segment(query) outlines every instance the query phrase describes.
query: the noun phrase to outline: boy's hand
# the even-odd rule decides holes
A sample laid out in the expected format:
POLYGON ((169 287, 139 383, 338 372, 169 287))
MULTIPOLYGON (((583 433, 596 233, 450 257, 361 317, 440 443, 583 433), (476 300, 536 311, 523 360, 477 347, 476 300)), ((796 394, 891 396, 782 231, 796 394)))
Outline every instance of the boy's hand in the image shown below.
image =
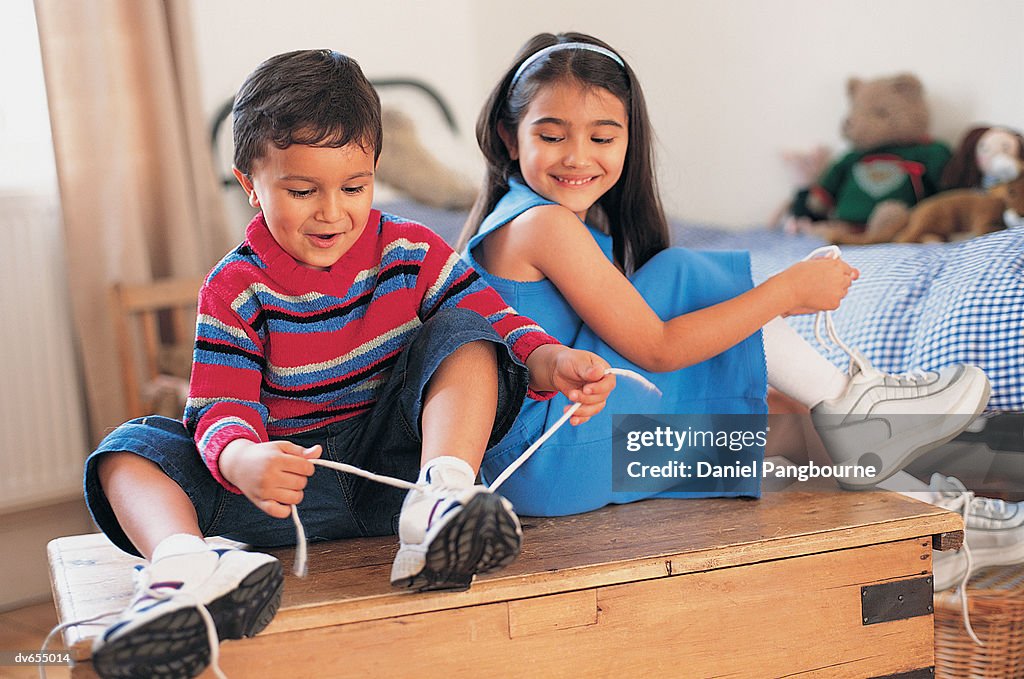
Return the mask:
POLYGON ((615 376, 603 374, 610 364, 596 354, 559 345, 545 345, 535 350, 528 361, 531 372, 531 386, 542 391, 554 389, 564 394, 571 401, 583 404, 568 421, 574 426, 585 422, 604 408, 608 396, 615 386, 615 376))
POLYGON ((239 488, 250 501, 267 514, 276 518, 287 518, 291 511, 290 506, 301 503, 308 478, 315 472, 315 466, 308 460, 321 457, 322 448, 318 444, 308 449, 287 441, 276 441, 257 443, 243 439, 237 439, 226 445, 219 458, 220 470, 225 479, 239 488))

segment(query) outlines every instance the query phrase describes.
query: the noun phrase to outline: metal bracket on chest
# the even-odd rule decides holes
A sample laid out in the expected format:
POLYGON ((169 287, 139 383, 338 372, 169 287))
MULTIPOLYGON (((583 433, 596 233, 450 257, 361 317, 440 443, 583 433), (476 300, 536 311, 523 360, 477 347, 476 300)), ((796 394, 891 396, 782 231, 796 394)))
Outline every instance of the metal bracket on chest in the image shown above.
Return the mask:
POLYGON ((933 614, 933 580, 931 576, 907 579, 876 585, 861 587, 862 609, 862 624, 867 625, 933 614))

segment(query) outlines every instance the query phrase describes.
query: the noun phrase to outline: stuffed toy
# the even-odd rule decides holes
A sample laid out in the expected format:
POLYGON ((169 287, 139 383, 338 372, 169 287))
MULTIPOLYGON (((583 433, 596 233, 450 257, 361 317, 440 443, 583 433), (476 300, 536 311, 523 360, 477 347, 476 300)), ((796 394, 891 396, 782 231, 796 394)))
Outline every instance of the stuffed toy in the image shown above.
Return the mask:
POLYGON ((412 120, 404 112, 384 106, 382 110, 383 143, 376 175, 379 180, 403 192, 418 202, 433 207, 452 210, 468 210, 475 201, 477 190, 476 186, 454 170, 446 166, 431 153, 420 140, 412 120))
POLYGON ((986 190, 978 189, 956 189, 945 191, 925 199, 910 210, 905 220, 892 222, 885 232, 851 234, 847 242, 862 244, 889 242, 903 243, 922 242, 940 242, 975 237, 1007 228, 1021 225, 1021 217, 1024 213, 1024 177, 1021 173, 1022 165, 1015 164, 1019 176, 1008 182, 996 185, 986 190))
POLYGON ((921 83, 912 73, 870 80, 850 79, 847 86, 850 103, 849 113, 841 128, 852 149, 829 166, 815 184, 797 194, 791 208, 795 218, 809 218, 811 231, 835 243, 855 242, 865 233, 889 233, 893 224, 905 221, 909 208, 937 191, 940 177, 951 155, 949 147, 928 137, 929 113, 921 83))
POLYGON ((1020 132, 1003 127, 993 126, 977 126, 968 131, 964 136, 944 171, 940 183, 942 190, 978 188, 988 189, 997 184, 1009 181, 1017 176, 1019 163, 1024 162, 1024 137, 1020 132))
MULTIPOLYGON (((823 173, 831 163, 832 153, 825 145, 819 145, 808 151, 794 150, 786 150, 781 153, 781 158, 793 180, 792 185, 795 189, 806 191, 823 173)), ((801 222, 792 215, 791 210, 794 201, 790 198, 785 200, 773 213, 767 223, 774 228, 781 229, 788 234, 795 234, 801 231, 801 222)))

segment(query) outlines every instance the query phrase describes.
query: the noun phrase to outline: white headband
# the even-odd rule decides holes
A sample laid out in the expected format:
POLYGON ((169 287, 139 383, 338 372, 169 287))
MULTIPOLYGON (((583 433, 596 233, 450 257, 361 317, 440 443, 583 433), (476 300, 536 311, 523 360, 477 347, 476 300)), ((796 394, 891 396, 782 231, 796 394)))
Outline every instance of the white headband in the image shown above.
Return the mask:
POLYGON ((527 68, 541 58, 553 52, 569 49, 575 49, 595 52, 606 56, 615 61, 620 67, 625 68, 623 60, 616 54, 610 50, 595 44, 580 42, 570 42, 566 43, 557 43, 539 50, 523 61, 516 71, 509 86, 509 90, 513 89, 520 77, 527 68))

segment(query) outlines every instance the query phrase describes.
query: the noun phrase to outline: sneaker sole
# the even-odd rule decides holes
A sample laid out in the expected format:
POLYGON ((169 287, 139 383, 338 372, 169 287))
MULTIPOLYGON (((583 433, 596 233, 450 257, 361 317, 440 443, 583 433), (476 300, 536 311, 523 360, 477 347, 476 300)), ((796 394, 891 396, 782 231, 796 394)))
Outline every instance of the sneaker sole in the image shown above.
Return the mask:
MULTIPOLYGON (((920 456, 952 440, 967 428, 983 411, 988 402, 991 390, 991 382, 983 375, 983 388, 980 397, 969 394, 956 406, 961 406, 977 399, 977 403, 970 414, 959 414, 948 416, 956 424, 938 438, 931 439, 907 451, 886 468, 881 470, 878 475, 872 478, 848 480, 837 478, 837 481, 842 488, 849 490, 869 490, 875 488, 878 484, 904 468, 920 456)), ((865 451, 858 459, 868 454, 874 454, 883 457, 874 451, 865 451)))
POLYGON ((421 591, 463 591, 469 588, 475 575, 499 569, 511 563, 518 556, 521 546, 521 533, 516 523, 504 508, 500 497, 490 493, 481 493, 472 498, 452 520, 438 532, 426 550, 423 569, 419 573, 392 581, 393 586, 421 591))
MULTIPOLYGON (((106 644, 93 655, 92 662, 98 674, 105 679, 190 678, 199 675, 209 664, 210 654, 206 626, 197 609, 186 607, 158 617, 106 644)), ((263 630, 273 618, 280 604, 283 587, 283 572, 280 562, 275 561, 261 566, 247 576, 236 589, 208 604, 207 608, 214 620, 220 641, 252 636, 263 630)))
POLYGON ((243 580, 237 588, 207 605, 208 610, 213 618, 217 628, 218 635, 221 640, 251 637, 263 630, 273 619, 280 605, 284 586, 283 569, 280 561, 273 561, 258 568, 243 580))

